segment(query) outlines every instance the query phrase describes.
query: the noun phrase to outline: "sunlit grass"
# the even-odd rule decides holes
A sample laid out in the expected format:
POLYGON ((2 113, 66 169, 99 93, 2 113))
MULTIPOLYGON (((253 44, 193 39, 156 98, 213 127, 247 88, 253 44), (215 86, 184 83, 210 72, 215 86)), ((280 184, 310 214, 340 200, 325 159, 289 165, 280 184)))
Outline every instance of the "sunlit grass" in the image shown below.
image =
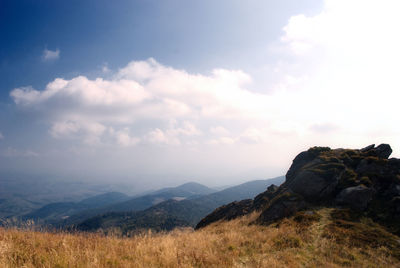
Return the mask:
POLYGON ((128 238, 117 236, 106 236, 99 234, 77 233, 78 234, 28 231, 12 229, 0 229, 0 267, 244 267, 296 267, 300 266, 323 267, 339 267, 343 266, 366 267, 400 266, 400 261, 391 255, 390 250, 384 247, 355 247, 354 243, 338 241, 335 235, 327 235, 330 229, 326 227, 332 222, 329 209, 324 209, 317 212, 321 216, 309 221, 303 222, 293 219, 284 220, 275 226, 261 226, 250 223, 258 216, 254 214, 225 223, 217 223, 197 231, 191 229, 177 230, 167 233, 154 233, 148 232, 128 238))

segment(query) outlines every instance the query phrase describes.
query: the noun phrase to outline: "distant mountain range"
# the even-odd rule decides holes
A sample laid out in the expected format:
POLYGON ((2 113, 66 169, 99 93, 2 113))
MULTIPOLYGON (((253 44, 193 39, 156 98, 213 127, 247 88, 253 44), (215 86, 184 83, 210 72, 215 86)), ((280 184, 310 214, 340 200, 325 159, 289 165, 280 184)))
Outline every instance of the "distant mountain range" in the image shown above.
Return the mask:
POLYGON ((33 175, 26 175, 21 177, 6 173, 0 172, 0 223, 10 218, 17 218, 32 212, 50 203, 77 203, 86 198, 111 192, 138 193, 134 186, 127 184, 121 184, 115 183, 111 184, 107 184, 96 182, 69 180, 45 177, 41 177, 33 175))
POLYGON ((51 203, 23 216, 23 220, 32 219, 39 223, 61 226, 76 224, 93 216, 109 212, 138 211, 143 210, 162 202, 170 199, 175 200, 182 200, 188 198, 193 198, 214 192, 214 190, 198 183, 191 182, 175 187, 170 187, 148 193, 148 194, 133 198, 118 192, 107 193, 86 199, 79 202, 65 202, 51 203))
POLYGON ((284 180, 283 176, 272 179, 252 181, 218 191, 198 183, 191 182, 175 187, 169 187, 132 197, 122 193, 113 191, 93 196, 79 201, 53 202, 40 206, 40 202, 31 206, 31 202, 23 200, 14 206, 11 200, 0 200, 0 205, 8 207, 7 215, 16 215, 22 222, 33 219, 36 224, 64 229, 71 228, 88 231, 93 231, 99 229, 119 228, 124 232, 133 232, 141 229, 168 230, 181 226, 194 226, 205 216, 218 207, 236 200, 251 198, 263 191, 271 184, 280 185, 284 180), (20 205, 27 203, 27 209, 20 205))
POLYGON ((67 218, 71 215, 85 210, 98 208, 110 205, 119 202, 127 201, 130 197, 122 193, 116 192, 110 192, 103 194, 98 195, 83 200, 79 202, 61 202, 51 203, 44 206, 34 211, 23 216, 23 219, 32 219, 36 221, 48 223, 53 223, 67 218))
MULTIPOLYGON (((280 185, 284 181, 284 177, 279 177, 267 180, 260 180, 252 181, 220 191, 193 198, 188 198, 184 200, 170 199, 140 211, 122 212, 110 212, 102 214, 89 218, 74 226, 75 229, 86 231, 94 231, 99 229, 106 230, 116 228, 120 229, 124 233, 135 232, 142 229, 166 230, 170 230, 176 227, 190 226, 194 226, 205 216, 220 206, 238 200, 251 198, 263 191, 272 184, 280 185)), ((122 203, 126 204, 133 201, 133 200, 122 203)), ((119 205, 114 203, 113 208, 119 205)), ((145 196, 140 198, 149 198, 145 196)))

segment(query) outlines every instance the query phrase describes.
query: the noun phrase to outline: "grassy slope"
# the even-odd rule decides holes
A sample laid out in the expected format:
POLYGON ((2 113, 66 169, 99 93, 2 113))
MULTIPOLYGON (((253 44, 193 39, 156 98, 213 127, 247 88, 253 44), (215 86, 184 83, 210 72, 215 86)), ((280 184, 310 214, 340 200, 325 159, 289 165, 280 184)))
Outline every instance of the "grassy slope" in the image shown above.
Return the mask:
POLYGON ((161 267, 280 267, 284 266, 289 267, 307 266, 316 267, 339 267, 344 266, 365 267, 400 266, 400 239, 384 231, 370 222, 362 222, 355 223, 338 220, 332 209, 320 209, 313 217, 302 214, 270 226, 248 225, 258 216, 254 214, 228 222, 214 224, 195 232, 190 229, 154 234, 148 233, 128 238, 121 238, 117 236, 104 236, 96 234, 41 233, 37 232, 0 229, 0 267, 161 267), (380 240, 369 235, 378 232, 380 240), (376 243, 367 240, 372 238, 376 243))

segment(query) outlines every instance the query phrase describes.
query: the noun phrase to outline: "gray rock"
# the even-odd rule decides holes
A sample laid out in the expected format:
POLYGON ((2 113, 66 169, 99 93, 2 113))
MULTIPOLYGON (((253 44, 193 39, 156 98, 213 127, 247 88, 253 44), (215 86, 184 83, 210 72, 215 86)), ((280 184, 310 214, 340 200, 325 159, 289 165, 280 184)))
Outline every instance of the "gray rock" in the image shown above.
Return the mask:
POLYGON ((220 207, 215 210, 210 214, 204 218, 199 222, 195 228, 195 229, 199 229, 204 227, 214 222, 222 220, 231 220, 244 215, 248 214, 252 209, 253 204, 253 200, 251 199, 248 199, 240 201, 236 201, 220 207))
POLYGON ((394 208, 396 212, 396 215, 395 215, 398 219, 400 216, 400 196, 398 196, 394 197, 391 201, 391 204, 394 208))
POLYGON ((332 174, 332 176, 322 176, 310 170, 307 169, 300 172, 292 181, 287 187, 294 192, 303 196, 306 200, 313 201, 317 201, 323 198, 327 199, 326 198, 334 192, 337 185, 342 172, 338 172, 337 174, 332 174))
POLYGON ((392 150, 389 144, 382 144, 380 145, 374 149, 378 157, 388 159, 392 152, 392 150))
POLYGON ((400 196, 400 185, 394 185, 393 188, 393 190, 395 194, 400 196))
POLYGON ((391 171, 392 169, 393 173, 395 173, 400 174, 400 159, 392 158, 391 157, 388 161, 388 165, 390 169, 391 171))
POLYGON ((269 207, 264 210, 260 215, 257 221, 263 224, 267 224, 283 218, 292 216, 297 212, 305 209, 308 205, 301 196, 297 195, 293 195, 290 191, 275 200, 271 203, 269 207))
POLYGON ((400 184, 393 184, 385 191, 384 195, 388 197, 388 198, 392 198, 397 196, 400 197, 400 184))
POLYGON ((349 187, 347 188, 342 190, 338 195, 336 199, 337 204, 342 205, 346 205, 354 209, 360 210, 364 210, 367 208, 368 204, 372 199, 375 192, 373 189, 367 187, 362 185, 357 185, 359 186, 349 187))
POLYGON ((286 182, 291 182, 295 177, 300 170, 307 164, 308 164, 316 158, 321 152, 325 151, 329 151, 332 150, 328 147, 313 147, 306 151, 302 152, 296 156, 292 163, 292 164, 288 171, 286 175, 286 182))
POLYGON ((265 192, 261 193, 254 198, 254 202, 253 207, 254 205, 254 210, 259 210, 261 209, 278 194, 278 191, 279 187, 273 184, 269 186, 265 192))
POLYGON ((355 170, 356 173, 361 174, 362 174, 368 171, 370 168, 369 164, 367 159, 362 159, 358 165, 355 170))
POLYGON ((308 210, 309 211, 305 211, 304 214, 307 215, 312 216, 310 215, 315 215, 316 213, 314 211, 308 210))
POLYGON ((279 187, 273 184, 271 184, 271 185, 267 187, 267 192, 272 193, 274 193, 279 187))
POLYGON ((375 147, 374 148, 374 144, 372 144, 360 150, 361 153, 367 156, 375 156, 381 158, 388 159, 392 152, 392 150, 389 144, 380 144, 379 146, 375 147))
POLYGON ((365 147, 360 150, 360 151, 364 153, 365 152, 370 151, 368 150, 374 149, 375 145, 376 144, 372 144, 370 145, 365 147))

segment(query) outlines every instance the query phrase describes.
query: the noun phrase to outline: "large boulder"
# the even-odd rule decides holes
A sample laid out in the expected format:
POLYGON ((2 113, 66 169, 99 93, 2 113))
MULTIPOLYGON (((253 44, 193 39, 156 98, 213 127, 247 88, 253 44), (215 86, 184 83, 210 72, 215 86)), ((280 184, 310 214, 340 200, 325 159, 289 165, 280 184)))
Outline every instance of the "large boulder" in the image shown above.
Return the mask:
POLYGON ((298 155, 297 155, 293 161, 291 166, 288 171, 286 175, 286 183, 290 183, 302 169, 304 166, 314 160, 321 152, 329 151, 332 150, 328 147, 313 147, 306 151, 302 152, 298 155))
POLYGON ((400 196, 398 196, 394 197, 391 201, 392 208, 393 206, 397 214, 400 214, 400 196))
POLYGON ((314 147, 300 154, 295 159, 286 176, 285 186, 294 192, 303 196, 308 202, 319 202, 322 200, 326 200, 328 196, 332 196, 333 195, 340 180, 346 168, 344 161, 337 157, 335 151, 327 147, 314 147))
POLYGON ((303 196, 306 200, 314 202, 322 200, 333 193, 344 170, 344 167, 336 172, 317 171, 310 169, 306 169, 301 171, 292 181, 287 187, 294 192, 303 196))
POLYGON ((371 153, 375 156, 379 157, 380 158, 388 159, 392 152, 392 150, 389 144, 380 144, 379 146, 371 150, 371 153))
POLYGON ((374 194, 375 194, 375 190, 367 187, 363 185, 357 185, 359 186, 349 187, 345 189, 344 189, 340 192, 336 198, 336 200, 337 204, 342 205, 346 205, 354 209, 359 210, 364 210, 367 208, 368 204, 372 199, 374 194))

